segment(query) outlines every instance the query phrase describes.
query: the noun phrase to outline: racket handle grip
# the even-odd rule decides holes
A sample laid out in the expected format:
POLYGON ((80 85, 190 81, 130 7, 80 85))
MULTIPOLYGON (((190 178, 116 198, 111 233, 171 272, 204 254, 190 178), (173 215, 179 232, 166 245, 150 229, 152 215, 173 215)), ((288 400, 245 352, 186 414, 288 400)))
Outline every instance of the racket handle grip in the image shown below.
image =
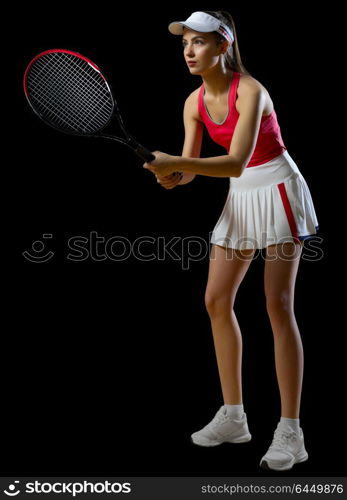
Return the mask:
POLYGON ((155 160, 155 156, 147 149, 141 145, 139 144, 137 144, 135 148, 135 153, 146 162, 150 162, 154 160, 155 160))

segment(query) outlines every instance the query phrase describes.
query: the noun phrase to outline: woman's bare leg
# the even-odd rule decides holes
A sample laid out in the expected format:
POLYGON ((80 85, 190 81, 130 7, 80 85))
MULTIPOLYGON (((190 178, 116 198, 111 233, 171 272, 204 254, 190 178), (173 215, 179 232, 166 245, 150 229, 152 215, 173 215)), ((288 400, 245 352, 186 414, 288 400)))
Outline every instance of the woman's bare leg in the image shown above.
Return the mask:
POLYGON ((223 396, 224 404, 237 405, 243 403, 242 396, 241 366, 242 362, 242 340, 239 326, 233 308, 235 298, 237 290, 248 269, 254 254, 253 250, 246 250, 240 251, 213 245, 211 255, 208 279, 205 297, 206 308, 210 317, 219 374, 223 396))
POLYGON ((281 416, 289 418, 299 418, 303 371, 303 349, 301 339, 294 312, 294 294, 295 282, 301 254, 302 247, 300 243, 295 244, 286 243, 285 244, 271 246, 266 249, 266 257, 264 281, 268 312, 274 337, 275 361, 276 371, 281 400, 281 416))

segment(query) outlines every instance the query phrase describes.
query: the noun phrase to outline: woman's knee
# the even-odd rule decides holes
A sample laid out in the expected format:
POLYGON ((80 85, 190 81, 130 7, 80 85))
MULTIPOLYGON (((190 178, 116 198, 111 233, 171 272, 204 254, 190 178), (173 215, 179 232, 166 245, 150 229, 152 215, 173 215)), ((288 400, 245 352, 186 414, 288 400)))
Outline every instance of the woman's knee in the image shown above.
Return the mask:
POLYGON ((266 305, 267 311, 270 316, 287 314, 291 314, 293 311, 293 293, 289 290, 282 290, 282 291, 266 293, 266 305))
POLYGON ((228 314, 229 316, 233 308, 234 300, 233 294, 227 293, 221 294, 223 293, 218 293, 210 291, 207 288, 205 295, 205 305, 210 318, 214 318, 228 314))

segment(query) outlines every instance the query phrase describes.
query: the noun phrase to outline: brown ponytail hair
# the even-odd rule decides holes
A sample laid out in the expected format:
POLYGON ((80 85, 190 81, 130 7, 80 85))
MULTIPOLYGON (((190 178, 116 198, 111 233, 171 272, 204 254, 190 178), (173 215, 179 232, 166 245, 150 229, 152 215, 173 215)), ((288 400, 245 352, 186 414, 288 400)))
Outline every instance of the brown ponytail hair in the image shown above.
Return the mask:
MULTIPOLYGON (((203 11, 207 14, 211 15, 225 24, 231 29, 234 35, 234 41, 232 45, 229 45, 228 51, 224 55, 226 68, 232 71, 238 72, 242 74, 250 75, 250 74, 243 65, 240 54, 237 38, 236 30, 234 21, 230 13, 225 11, 203 11)), ((216 38, 217 43, 221 43, 225 42, 225 38, 221 34, 217 32, 213 32, 216 38)))

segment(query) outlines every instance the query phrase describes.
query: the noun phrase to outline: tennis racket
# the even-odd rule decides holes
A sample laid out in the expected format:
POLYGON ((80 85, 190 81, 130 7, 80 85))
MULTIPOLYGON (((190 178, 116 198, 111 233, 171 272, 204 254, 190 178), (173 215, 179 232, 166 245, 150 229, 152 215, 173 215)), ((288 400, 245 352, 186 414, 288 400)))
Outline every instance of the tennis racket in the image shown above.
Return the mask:
POLYGON ((143 160, 147 162, 154 160, 155 156, 132 137, 126 129, 117 104, 112 94, 109 84, 97 65, 87 58, 80 54, 72 51, 60 49, 55 49, 42 52, 32 59, 26 69, 24 76, 24 91, 29 104, 34 112, 47 124, 59 131, 70 134, 92 137, 99 137, 116 141, 130 148, 143 160), (115 116, 125 137, 114 136, 103 133, 104 129, 115 116))

